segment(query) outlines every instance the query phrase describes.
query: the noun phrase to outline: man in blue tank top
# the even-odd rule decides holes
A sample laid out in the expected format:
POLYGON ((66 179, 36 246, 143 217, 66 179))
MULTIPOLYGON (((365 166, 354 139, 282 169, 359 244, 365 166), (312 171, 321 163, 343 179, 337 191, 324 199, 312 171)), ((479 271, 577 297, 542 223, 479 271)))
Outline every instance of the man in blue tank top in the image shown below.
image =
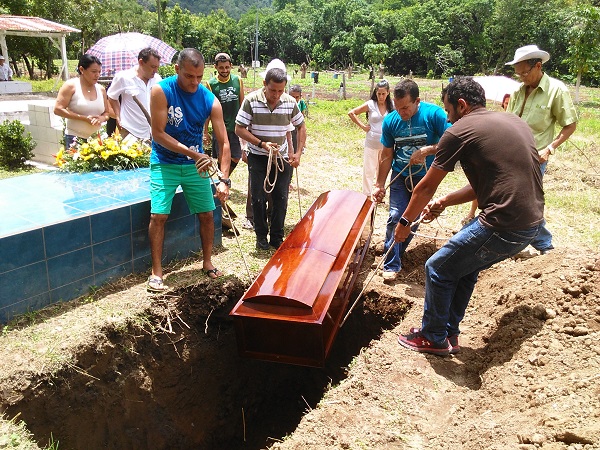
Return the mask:
POLYGON ((181 51, 175 65, 176 75, 166 78, 153 87, 151 93, 151 109, 153 142, 150 161, 151 175, 151 216, 149 229, 152 263, 152 273, 148 280, 147 289, 153 292, 161 292, 168 288, 163 284, 162 257, 165 224, 169 215, 173 198, 177 188, 181 186, 191 213, 198 214, 203 257, 203 270, 211 279, 223 275, 212 263, 211 258, 214 231, 213 212, 215 208, 210 179, 199 175, 196 169, 210 157, 203 152, 202 136, 204 124, 207 119, 211 120, 214 132, 224 156, 221 169, 223 175, 218 184, 216 196, 222 201, 228 200, 230 183, 228 176, 229 170, 230 151, 220 103, 201 83, 204 72, 204 58, 197 49, 188 48, 181 51))

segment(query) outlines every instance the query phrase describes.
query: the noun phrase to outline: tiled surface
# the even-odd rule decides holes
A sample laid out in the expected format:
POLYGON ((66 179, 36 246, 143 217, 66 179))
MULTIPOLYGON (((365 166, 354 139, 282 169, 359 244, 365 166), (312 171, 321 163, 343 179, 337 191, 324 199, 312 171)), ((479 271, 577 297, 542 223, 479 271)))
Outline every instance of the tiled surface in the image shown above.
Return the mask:
MULTIPOLYGON (((90 286, 99 286, 107 281, 135 272, 145 271, 151 266, 148 227, 150 215, 149 186, 149 168, 133 171, 80 174, 47 173, 0 180, 0 298, 0 323, 7 321, 16 315, 59 301, 68 300, 87 293, 90 286)), ((190 215, 183 195, 180 191, 175 197, 171 214, 166 226, 163 257, 164 263, 198 252, 201 247, 198 218, 190 215)), ((218 207, 214 212, 215 224, 214 244, 221 244, 221 211, 218 207)))

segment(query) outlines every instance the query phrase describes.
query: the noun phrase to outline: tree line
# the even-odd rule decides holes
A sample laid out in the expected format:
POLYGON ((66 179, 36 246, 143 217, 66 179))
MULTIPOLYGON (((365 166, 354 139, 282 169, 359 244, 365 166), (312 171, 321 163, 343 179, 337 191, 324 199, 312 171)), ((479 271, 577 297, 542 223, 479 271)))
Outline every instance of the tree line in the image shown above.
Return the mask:
MULTIPOLYGON (((296 64, 307 63, 312 70, 356 68, 384 64, 388 72, 399 75, 411 73, 420 76, 437 77, 464 74, 512 73, 503 64, 512 59, 515 49, 525 44, 536 44, 553 56, 544 68, 566 81, 595 86, 600 85, 600 0, 411 0, 272 0, 270 4, 260 0, 236 18, 231 15, 240 11, 241 0, 221 0, 220 5, 227 7, 233 14, 220 7, 207 13, 193 13, 177 4, 168 7, 167 0, 145 0, 145 5, 127 0, 0 0, 0 13, 38 16, 83 30, 80 35, 73 34, 68 37, 69 58, 75 59, 101 37, 120 32, 137 31, 158 37, 176 48, 193 47, 200 49, 209 61, 219 51, 231 53, 235 63, 250 65, 254 55, 257 23, 259 60, 263 66, 274 57, 296 64)), ((40 43, 39 39, 7 36, 11 55, 26 59, 50 74, 58 69, 51 64, 59 52, 48 42, 40 43)))

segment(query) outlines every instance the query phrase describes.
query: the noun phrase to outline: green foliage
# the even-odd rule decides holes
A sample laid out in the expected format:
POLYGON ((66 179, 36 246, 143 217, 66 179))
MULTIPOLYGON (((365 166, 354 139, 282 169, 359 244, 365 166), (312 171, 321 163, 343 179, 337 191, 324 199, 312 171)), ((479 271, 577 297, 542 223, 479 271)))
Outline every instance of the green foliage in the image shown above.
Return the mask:
MULTIPOLYGON (((599 23, 597 2, 589 0, 529 0, 375 0, 260 0, 249 3, 242 0, 137 0, 66 0, 52 3, 47 0, 1 0, 1 4, 7 12, 25 15, 37 15, 82 29, 81 35, 74 33, 67 37, 70 57, 75 59, 101 37, 122 31, 138 31, 160 37, 175 48, 192 47, 200 49, 208 62, 217 52, 227 51, 236 63, 249 65, 254 58, 257 21, 258 25, 258 53, 262 68, 275 56, 287 63, 306 63, 317 70, 367 66, 382 62, 390 73, 424 75, 513 73, 505 64, 519 46, 535 43, 553 56, 544 67, 547 72, 590 85, 600 84, 598 48, 599 23), (157 8, 161 9, 160 27, 157 8)), ((12 55, 23 60, 31 77, 55 73, 59 67, 51 61, 58 56, 58 50, 49 42, 35 38, 8 36, 8 45, 12 55)))
POLYGON ((174 64, 168 64, 166 65, 159 66, 158 71, 159 74, 163 79, 176 74, 174 64))
POLYGON ((11 170, 24 168, 26 161, 34 157, 33 150, 37 146, 30 133, 25 131, 23 124, 18 120, 9 121, 5 120, 0 126, 0 167, 11 170))

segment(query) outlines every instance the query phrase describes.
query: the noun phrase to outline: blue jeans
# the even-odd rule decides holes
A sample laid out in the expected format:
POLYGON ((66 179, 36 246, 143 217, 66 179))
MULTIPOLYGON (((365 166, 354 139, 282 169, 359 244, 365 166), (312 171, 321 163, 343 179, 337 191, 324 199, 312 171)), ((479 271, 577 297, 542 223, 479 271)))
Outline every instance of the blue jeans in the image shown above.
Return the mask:
POLYGON ((425 265, 426 277, 426 285, 422 331, 425 338, 433 342, 442 343, 448 336, 459 335, 459 324, 463 318, 480 271, 488 268, 494 264, 510 257, 522 250, 538 235, 541 224, 525 230, 513 231, 495 231, 481 224, 477 218, 468 223, 439 250, 429 258, 425 265))
MULTIPOLYGON (((554 248, 552 242, 552 235, 550 231, 546 227, 546 223, 545 218, 541 225, 540 231, 538 235, 531 243, 531 246, 535 249, 539 251, 545 251, 550 250, 554 248)), ((540 168, 542 172, 542 175, 544 175, 547 166, 547 162, 540 164, 540 168)))
MULTIPOLYGON (((254 227, 257 239, 263 238, 267 238, 267 234, 270 234, 270 243, 277 244, 284 240, 284 224, 287 211, 289 189, 292 173, 292 167, 286 161, 284 164, 284 172, 277 172, 277 180, 271 195, 272 204, 270 218, 270 233, 267 219, 268 215, 267 210, 267 194, 264 189, 264 182, 267 172, 268 156, 258 155, 250 153, 248 156, 248 166, 251 192, 254 227)), ((270 171, 270 182, 274 179, 276 168, 272 167, 270 171)))
MULTIPOLYGON (((394 247, 384 261, 384 271, 393 272, 399 272, 401 269, 401 257, 407 247, 412 239, 412 234, 409 235, 406 241, 398 243, 394 243, 394 233, 396 226, 407 207, 412 195, 412 188, 410 192, 406 185, 411 186, 410 181, 407 177, 401 175, 390 185, 390 200, 389 215, 386 228, 386 234, 384 246, 384 255, 393 244, 394 247)), ((414 187, 423 178, 412 176, 412 187, 414 187)), ((392 170, 391 179, 393 179, 398 175, 397 171, 392 170)), ((413 232, 417 230, 418 225, 411 227, 413 232)))

